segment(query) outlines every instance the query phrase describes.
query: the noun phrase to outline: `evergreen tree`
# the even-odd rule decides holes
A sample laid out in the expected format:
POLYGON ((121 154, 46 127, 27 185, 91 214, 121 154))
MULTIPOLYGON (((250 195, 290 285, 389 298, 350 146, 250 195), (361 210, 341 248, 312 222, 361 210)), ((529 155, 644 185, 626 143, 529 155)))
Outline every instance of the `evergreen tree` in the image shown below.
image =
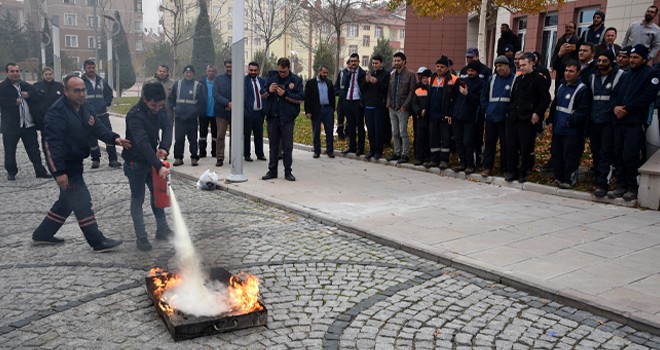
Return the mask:
POLYGON ((205 69, 207 65, 211 64, 215 65, 216 57, 211 28, 209 21, 208 8, 205 0, 199 0, 199 6, 200 10, 196 25, 193 39, 192 60, 192 64, 195 68, 197 73, 196 74, 197 79, 203 78, 206 74, 205 69))
POLYGON ((0 62, 18 62, 27 58, 26 51, 26 41, 23 28, 22 27, 14 16, 7 10, 2 13, 0 17, 0 45, 3 49, 0 52, 0 62))
POLYGON ((156 72, 159 65, 164 64, 172 69, 173 65, 173 60, 172 53, 173 47, 171 43, 166 41, 155 44, 150 50, 146 52, 145 65, 146 75, 148 76, 156 72))
POLYGON ((329 77, 335 77, 335 59, 334 48, 328 43, 321 43, 317 48, 314 54, 312 71, 313 71, 315 75, 318 71, 318 67, 322 64, 326 65, 329 70, 329 77))
MULTIPOLYGON (((374 45, 374 50, 372 56, 378 54, 383 57, 383 68, 388 71, 392 66, 393 57, 394 53, 394 49, 392 48, 388 39, 379 38, 375 46, 374 45)), ((371 61, 369 63, 369 69, 372 70, 371 61)))
POLYGON ((47 43, 45 50, 45 55, 46 57, 45 62, 48 67, 54 68, 54 51, 53 45, 52 34, 50 29, 48 17, 44 17, 44 24, 42 38, 42 42, 47 43))
POLYGON ((222 38, 218 37, 220 42, 219 42, 217 47, 218 47, 217 51, 215 53, 216 60, 218 64, 218 65, 222 65, 225 60, 231 60, 231 47, 229 43, 223 43, 222 38))
POLYGON ((260 50, 254 53, 253 57, 253 61, 258 63, 261 62, 265 62, 261 68, 261 74, 263 77, 267 77, 269 72, 277 69, 277 62, 278 58, 271 52, 270 56, 268 60, 263 60, 264 51, 260 50))
POLYGON ((120 81, 117 85, 116 76, 112 78, 115 79, 115 89, 118 90, 118 96, 121 96, 121 91, 132 87, 136 81, 136 76, 134 67, 133 67, 131 55, 126 33, 121 22, 120 16, 118 11, 115 11, 115 25, 119 25, 119 33, 114 37, 113 44, 113 51, 118 62, 115 67, 119 66, 120 74, 120 81))

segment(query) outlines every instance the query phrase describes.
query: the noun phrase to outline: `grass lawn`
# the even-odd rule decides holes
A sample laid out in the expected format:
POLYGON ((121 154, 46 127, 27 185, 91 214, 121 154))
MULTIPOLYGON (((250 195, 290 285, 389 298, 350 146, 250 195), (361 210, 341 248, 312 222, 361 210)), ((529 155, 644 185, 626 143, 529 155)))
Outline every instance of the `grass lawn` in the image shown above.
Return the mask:
POLYGON ((114 112, 117 113, 124 115, 128 113, 128 112, 134 105, 138 103, 140 97, 122 97, 119 99, 115 99, 113 100, 114 108, 114 112))

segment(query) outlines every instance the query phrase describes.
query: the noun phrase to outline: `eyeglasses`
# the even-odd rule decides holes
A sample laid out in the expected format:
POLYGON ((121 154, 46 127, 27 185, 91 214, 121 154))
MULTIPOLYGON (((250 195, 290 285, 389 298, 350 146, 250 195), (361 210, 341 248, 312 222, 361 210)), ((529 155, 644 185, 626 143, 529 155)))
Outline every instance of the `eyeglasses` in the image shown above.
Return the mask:
POLYGON ((73 93, 78 94, 84 93, 86 92, 86 88, 78 89, 77 88, 72 90, 73 93))

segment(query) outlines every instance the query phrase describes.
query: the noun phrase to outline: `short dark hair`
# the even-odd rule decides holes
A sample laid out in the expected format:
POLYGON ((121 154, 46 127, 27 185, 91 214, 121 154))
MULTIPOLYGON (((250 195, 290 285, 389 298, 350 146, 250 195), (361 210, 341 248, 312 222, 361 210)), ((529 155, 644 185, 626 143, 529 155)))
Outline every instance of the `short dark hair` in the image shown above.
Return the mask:
POLYGON ((359 62, 359 58, 360 58, 358 53, 352 53, 349 57, 349 61, 351 57, 352 58, 357 58, 359 62))
POLYGON ((161 67, 165 69, 166 69, 167 73, 168 71, 168 74, 170 69, 168 65, 164 64, 160 64, 158 67, 160 68, 161 67))
POLYGON ((18 66, 18 64, 13 62, 10 62, 6 64, 5 68, 5 72, 9 73, 8 72, 8 68, 11 66, 18 66))
POLYGON ((520 59, 525 59, 531 62, 536 62, 536 57, 534 53, 530 52, 525 52, 521 57, 520 59))
POLYGON ((508 30, 510 28, 508 24, 506 23, 502 23, 501 27, 502 26, 503 26, 507 28, 508 30))
POLYGON ((651 5, 646 9, 653 8, 656 10, 656 14, 658 11, 658 7, 654 5, 651 5))
POLYGON ((143 96, 146 101, 152 101, 157 102, 162 101, 166 99, 166 93, 164 88, 161 83, 148 83, 143 86, 142 91, 143 96))
POLYGON ((579 62, 576 61, 571 59, 565 65, 565 67, 573 66, 576 67, 577 71, 579 72, 581 70, 581 66, 579 62))
POLYGON ((580 44, 580 46, 588 46, 593 54, 594 52, 595 54, 596 48, 595 44, 591 42, 585 41, 580 44))
POLYGON ((325 64, 320 64, 318 68, 318 72, 319 71, 323 69, 329 69, 329 67, 325 64))
POLYGON ((63 80, 63 82, 64 86, 68 88, 68 82, 74 78, 81 78, 78 75, 74 74, 68 74, 63 80))
POLYGON ((393 57, 397 57, 401 58, 404 62, 406 61, 406 57, 404 53, 402 52, 398 52, 394 54, 393 57))
POLYGON ((224 60, 223 65, 224 66, 226 66, 228 64, 232 64, 232 63, 231 59, 227 59, 229 60, 224 60))
POLYGON ((382 63, 383 62, 383 58, 382 55, 378 54, 372 56, 371 60, 376 60, 382 63))
POLYGON ((254 61, 252 61, 248 63, 248 67, 251 66, 256 66, 257 68, 261 67, 258 65, 260 64, 254 61))
POLYGON ((285 57, 282 57, 278 59, 277 64, 278 66, 283 67, 290 68, 291 63, 289 59, 285 57))
POLYGON ((84 67, 88 65, 91 65, 96 66, 96 65, 95 61, 91 59, 88 59, 84 61, 83 66, 84 67))

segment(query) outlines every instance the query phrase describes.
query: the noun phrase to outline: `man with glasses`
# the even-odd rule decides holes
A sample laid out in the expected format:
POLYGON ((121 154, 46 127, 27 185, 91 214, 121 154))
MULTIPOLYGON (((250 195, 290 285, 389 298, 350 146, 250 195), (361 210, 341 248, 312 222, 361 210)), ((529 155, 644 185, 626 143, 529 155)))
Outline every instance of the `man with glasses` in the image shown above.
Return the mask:
POLYGON ((261 91, 262 98, 267 100, 266 108, 267 122, 267 128, 269 139, 269 157, 268 172, 263 176, 262 180, 278 178, 278 155, 281 140, 283 151, 283 160, 285 171, 285 179, 289 181, 295 181, 292 170, 293 132, 296 118, 300 112, 300 105, 304 100, 302 79, 290 71, 291 61, 287 58, 280 58, 277 63, 277 69, 276 74, 271 74, 261 91))
POLYGON ((21 80, 20 69, 16 63, 8 63, 5 68, 8 77, 0 85, 0 94, 1 128, 3 136, 4 156, 4 163, 7 174, 7 180, 11 181, 15 180, 18 170, 16 159, 17 141, 22 140, 29 158, 33 165, 37 178, 50 178, 42 163, 37 138, 37 131, 32 111, 38 111, 39 103, 43 98, 43 94, 34 89, 32 85, 21 80))
POLYGON ((65 97, 58 100, 47 112, 44 126, 48 164, 60 190, 59 198, 53 205, 40 225, 33 233, 32 237, 34 245, 54 245, 64 243, 63 239, 54 237, 69 215, 73 212, 88 243, 95 252, 103 252, 119 246, 122 241, 106 238, 99 229, 92 206, 91 196, 83 178, 83 160, 89 156, 91 148, 90 139, 92 137, 109 144, 119 145, 127 149, 131 148, 131 143, 110 130, 97 120, 92 108, 86 101, 86 90, 84 81, 76 76, 68 76, 64 81, 65 88, 64 93, 65 97))
POLYGON ((631 24, 627 31, 622 44, 624 47, 629 46, 633 47, 638 44, 642 44, 649 50, 648 57, 648 62, 652 63, 660 48, 660 28, 654 21, 658 13, 658 7, 651 5, 646 10, 643 21, 635 22, 631 24))

